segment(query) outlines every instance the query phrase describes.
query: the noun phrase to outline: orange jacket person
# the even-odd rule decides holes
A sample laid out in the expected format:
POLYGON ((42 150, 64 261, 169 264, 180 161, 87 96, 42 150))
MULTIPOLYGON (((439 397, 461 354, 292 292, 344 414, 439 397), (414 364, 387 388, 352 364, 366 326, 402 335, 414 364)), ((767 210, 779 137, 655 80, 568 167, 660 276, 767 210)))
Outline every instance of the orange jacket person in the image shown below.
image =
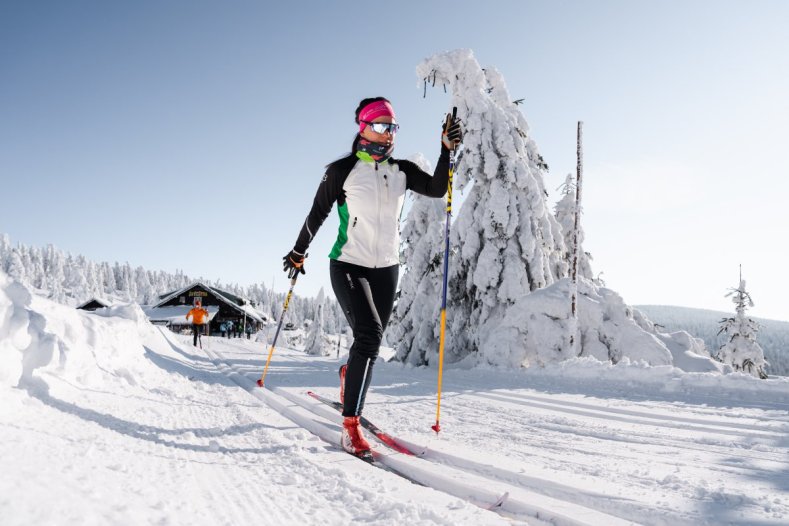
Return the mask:
POLYGON ((193 345, 197 347, 198 336, 201 330, 200 327, 205 324, 208 316, 207 310, 201 307, 201 302, 197 300, 194 307, 186 315, 187 321, 192 316, 193 345))

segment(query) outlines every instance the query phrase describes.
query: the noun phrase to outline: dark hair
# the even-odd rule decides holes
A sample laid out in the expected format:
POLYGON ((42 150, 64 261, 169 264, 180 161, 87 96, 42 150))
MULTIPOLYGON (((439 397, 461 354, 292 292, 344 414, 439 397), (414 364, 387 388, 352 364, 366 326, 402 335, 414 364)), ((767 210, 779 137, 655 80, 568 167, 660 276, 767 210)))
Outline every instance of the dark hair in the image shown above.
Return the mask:
MULTIPOLYGON (((375 97, 371 98, 366 98, 361 100, 355 111, 355 123, 358 124, 360 123, 359 116, 362 109, 373 102, 384 101, 391 104, 389 100, 384 97, 375 97)), ((356 150, 360 137, 358 131, 352 144, 351 153, 352 155, 356 150)))

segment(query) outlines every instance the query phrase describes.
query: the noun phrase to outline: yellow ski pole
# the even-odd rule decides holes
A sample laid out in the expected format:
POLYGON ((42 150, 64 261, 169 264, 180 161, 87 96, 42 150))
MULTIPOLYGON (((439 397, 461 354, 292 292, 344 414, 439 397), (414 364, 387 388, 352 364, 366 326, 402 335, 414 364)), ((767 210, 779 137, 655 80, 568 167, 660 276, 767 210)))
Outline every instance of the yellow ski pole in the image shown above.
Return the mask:
MULTIPOLYGON (((455 153, 454 142, 450 152, 449 168, 448 173, 449 177, 448 182, 445 236, 445 246, 443 272, 443 281, 442 302, 440 324, 439 362, 438 371, 437 403, 436 416, 436 424, 430 427, 437 433, 440 433, 440 415, 442 384, 444 352, 445 342, 446 308, 448 281, 449 236, 451 215, 452 211, 452 193, 455 157, 455 153)), ((452 123, 456 120, 457 110, 454 106, 452 114, 452 123)))
POLYGON ((298 272, 292 279, 290 288, 285 300, 282 312, 274 338, 269 351, 264 370, 261 376, 257 381, 258 386, 264 387, 264 382, 275 347, 278 336, 282 327, 286 311, 287 311, 298 276, 298 272))

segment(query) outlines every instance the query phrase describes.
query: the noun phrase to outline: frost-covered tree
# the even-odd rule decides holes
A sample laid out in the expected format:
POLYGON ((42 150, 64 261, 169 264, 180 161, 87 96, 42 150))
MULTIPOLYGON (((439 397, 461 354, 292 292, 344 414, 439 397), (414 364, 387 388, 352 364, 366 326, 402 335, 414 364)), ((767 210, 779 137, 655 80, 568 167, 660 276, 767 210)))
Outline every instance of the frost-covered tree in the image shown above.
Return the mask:
POLYGON ((324 290, 321 288, 315 301, 315 313, 306 338, 305 347, 305 352, 310 355, 321 356, 329 354, 329 349, 326 344, 323 327, 324 321, 323 311, 324 303, 324 290))
POLYGON ((9 234, 0 234, 0 267, 3 271, 7 271, 8 267, 8 262, 12 248, 9 234))
POLYGON ((746 309, 753 306, 752 299, 746 289, 745 280, 740 279, 740 284, 738 288, 732 288, 726 296, 731 298, 736 307, 736 313, 734 317, 722 319, 719 334, 724 333, 728 339, 720 348, 717 357, 721 362, 732 365, 735 370, 745 372, 763 379, 768 378, 765 370, 767 363, 764 358, 764 352, 756 340, 756 336, 759 330, 759 324, 746 315, 746 309))
POLYGON ((149 304, 154 303, 158 296, 156 290, 153 286, 148 272, 142 267, 138 266, 134 272, 134 278, 137 290, 136 301, 141 304, 149 304))
POLYGON ((9 276, 17 281, 24 282, 26 279, 26 270, 20 253, 16 250, 12 250, 9 255, 7 262, 8 266, 6 270, 9 276))
MULTIPOLYGON (((103 277, 102 288, 103 294, 106 295, 111 294, 115 289, 116 283, 116 279, 113 268, 107 262, 103 262, 102 265, 103 272, 102 273, 103 277)), ((160 292, 166 290, 172 290, 165 287, 159 288, 160 292)))
POLYGON ((65 287, 71 293, 71 297, 80 302, 88 298, 88 283, 85 274, 85 260, 83 256, 74 257, 69 253, 66 258, 65 273, 66 278, 65 287))
POLYGON ((30 273, 28 279, 30 283, 34 288, 43 289, 46 287, 46 274, 44 264, 44 259, 42 251, 36 247, 32 247, 30 251, 30 273))
MULTIPOLYGON (((575 180, 572 174, 568 174, 563 184, 559 189, 562 197, 555 206, 554 213, 555 217, 561 228, 565 242, 566 249, 563 255, 564 260, 570 265, 572 260, 573 251, 572 240, 573 238, 572 233, 575 227, 576 203, 576 185, 575 180)), ((591 258, 590 254, 583 251, 584 231, 579 225, 578 240, 580 246, 579 250, 578 273, 579 276, 590 280, 594 279, 590 262, 591 258)))
MULTIPOLYGON (((457 168, 455 180, 455 194, 471 186, 452 226, 451 239, 453 254, 450 264, 447 315, 448 361, 456 361, 476 352, 483 359, 487 358, 479 344, 491 322, 501 320, 516 300, 565 276, 568 268, 563 256, 566 249, 560 226, 550 211, 543 180, 546 166, 528 132, 528 124, 509 94, 501 75, 493 68, 482 70, 470 50, 457 50, 429 57, 416 68, 418 76, 433 83, 451 88, 452 96, 450 107, 455 106, 464 125, 463 158, 457 168)), ((402 320, 415 326, 437 323, 435 319, 418 319, 413 316, 402 320)), ((400 359, 420 362, 407 356, 412 350, 398 354, 400 359)))
POLYGON ((339 332, 338 327, 337 313, 332 307, 332 300, 327 296, 322 303, 322 310, 324 319, 323 324, 323 330, 329 334, 336 334, 339 332))

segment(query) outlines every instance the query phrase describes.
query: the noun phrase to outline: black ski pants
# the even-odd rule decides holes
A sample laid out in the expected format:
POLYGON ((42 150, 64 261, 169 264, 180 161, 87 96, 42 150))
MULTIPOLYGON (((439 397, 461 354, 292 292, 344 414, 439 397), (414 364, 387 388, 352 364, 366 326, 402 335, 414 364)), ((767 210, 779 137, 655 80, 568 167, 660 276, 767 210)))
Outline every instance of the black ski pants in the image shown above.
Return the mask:
POLYGON ((371 382, 373 366, 378 356, 381 341, 393 308, 399 272, 399 265, 381 268, 369 268, 338 261, 330 260, 330 276, 333 290, 353 332, 354 342, 350 349, 345 380, 343 416, 359 416, 362 412, 367 391, 371 382))
POLYGON ((193 322, 192 326, 193 334, 193 345, 196 347, 198 343, 198 339, 200 334, 202 333, 202 325, 194 324, 193 322))

